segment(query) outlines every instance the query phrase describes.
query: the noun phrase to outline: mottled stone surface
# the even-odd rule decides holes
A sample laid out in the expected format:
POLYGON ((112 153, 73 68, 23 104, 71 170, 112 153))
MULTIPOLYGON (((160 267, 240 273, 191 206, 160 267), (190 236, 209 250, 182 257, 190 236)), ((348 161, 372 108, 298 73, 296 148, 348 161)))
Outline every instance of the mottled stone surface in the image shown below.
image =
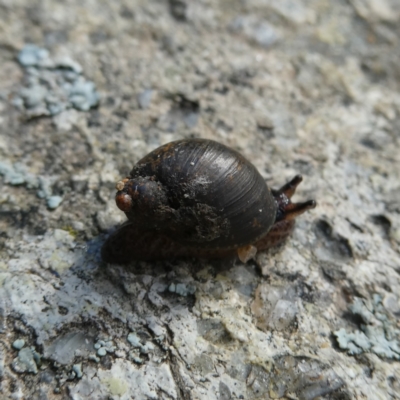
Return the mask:
POLYGON ((34 0, 0 0, 0 398, 15 399, 228 399, 400 399, 400 155, 400 0, 282 0, 118 1, 114 2, 34 0), (114 186, 145 153, 168 141, 190 137, 213 138, 240 151, 252 161, 272 187, 278 187, 299 172, 305 177, 295 199, 317 198, 318 207, 300 218, 293 236, 284 247, 256 257, 261 270, 252 262, 177 260, 153 263, 133 263, 128 267, 102 264, 98 252, 108 233, 125 219, 114 203, 114 186), (60 104, 60 83, 52 72, 72 80, 68 71, 79 75, 86 82, 68 103, 60 104), (47 57, 56 63, 56 70, 32 70, 32 64, 47 57), (86 93, 99 93, 100 103, 84 103, 86 93), (38 45, 39 52, 19 53, 28 44, 38 45), (51 85, 36 77, 42 73, 51 78, 51 85))

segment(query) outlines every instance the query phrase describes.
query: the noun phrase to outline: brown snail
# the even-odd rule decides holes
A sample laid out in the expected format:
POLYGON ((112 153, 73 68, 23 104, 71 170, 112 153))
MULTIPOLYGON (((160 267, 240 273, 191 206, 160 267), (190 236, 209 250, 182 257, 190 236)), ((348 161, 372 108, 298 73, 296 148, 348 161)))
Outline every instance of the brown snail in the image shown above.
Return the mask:
POLYGON ((237 254, 243 262, 255 256, 256 252, 281 244, 293 230, 295 217, 316 206, 316 202, 312 200, 302 203, 294 203, 290 200, 302 178, 299 174, 277 191, 270 189, 255 167, 238 152, 215 141, 202 139, 187 139, 172 142, 164 145, 151 152, 143 158, 133 167, 130 176, 117 183, 116 205, 128 216, 128 221, 109 237, 102 248, 102 257, 106 262, 126 263, 132 260, 150 260, 183 257, 218 258, 233 256, 237 254))

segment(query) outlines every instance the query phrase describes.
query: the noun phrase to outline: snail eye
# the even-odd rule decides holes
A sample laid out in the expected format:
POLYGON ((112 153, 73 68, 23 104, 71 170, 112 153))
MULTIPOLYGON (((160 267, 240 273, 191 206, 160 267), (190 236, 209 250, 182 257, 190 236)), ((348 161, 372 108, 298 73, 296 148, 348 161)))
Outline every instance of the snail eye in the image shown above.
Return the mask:
POLYGON ((132 204, 132 200, 130 196, 127 194, 122 192, 118 192, 116 196, 116 203, 119 209, 125 212, 129 212, 131 208, 132 204))

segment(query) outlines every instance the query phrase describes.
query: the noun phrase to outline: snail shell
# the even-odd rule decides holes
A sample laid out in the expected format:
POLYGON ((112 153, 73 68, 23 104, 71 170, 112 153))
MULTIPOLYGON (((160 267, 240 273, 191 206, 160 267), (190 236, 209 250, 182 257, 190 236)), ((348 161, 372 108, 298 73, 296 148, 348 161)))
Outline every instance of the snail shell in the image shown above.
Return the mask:
POLYGON ((206 258, 226 257, 237 253, 244 261, 254 256, 257 250, 261 250, 283 241, 293 228, 294 217, 315 206, 315 201, 297 204, 291 203, 290 199, 302 178, 298 176, 278 191, 271 190, 255 167, 238 152, 215 141, 202 139, 187 139, 168 143, 149 153, 134 166, 129 177, 117 183, 116 203, 119 208, 126 213, 129 221, 121 227, 107 240, 101 251, 104 261, 124 263, 134 259, 145 260, 192 256, 206 258))

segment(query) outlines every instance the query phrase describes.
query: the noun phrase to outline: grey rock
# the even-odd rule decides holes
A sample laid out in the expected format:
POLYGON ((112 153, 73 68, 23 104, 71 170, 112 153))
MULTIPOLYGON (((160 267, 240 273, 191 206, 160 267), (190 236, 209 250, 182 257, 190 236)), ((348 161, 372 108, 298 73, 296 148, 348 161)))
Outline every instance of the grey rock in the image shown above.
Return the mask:
MULTIPOLYGON (((0 342, 0 378, 3 378, 5 371, 5 366, 6 350, 4 344, 0 342)), ((1 384, 0 387, 1 389, 1 384)))
POLYGON ((40 382, 42 383, 49 384, 53 382, 55 377, 53 372, 52 372, 48 370, 43 370, 45 371, 40 372, 40 382))
POLYGON ((45 348, 45 356, 63 365, 67 365, 72 363, 76 356, 87 356, 92 351, 93 345, 93 338, 83 332, 70 332, 57 338, 53 341, 47 344, 45 348))
POLYGON ((47 198, 47 205, 49 208, 50 209, 56 209, 61 203, 63 199, 61 196, 51 196, 47 198))
POLYGON ((383 21, 392 22, 396 21, 400 13, 398 9, 393 8, 390 1, 384 0, 352 0, 350 3, 352 4, 359 16, 370 22, 383 21))
POLYGON ((334 332, 339 344, 340 348, 348 350, 349 355, 361 354, 363 352, 367 351, 371 348, 371 344, 367 336, 363 332, 357 331, 353 332, 355 333, 348 334, 343 328, 338 331, 334 332))
POLYGON ((103 347, 100 347, 97 351, 97 353, 96 353, 99 357, 103 357, 107 354, 107 350, 103 347))
POLYGON ((14 104, 21 109, 23 105, 26 109, 26 115, 31 118, 48 115, 54 116, 72 107, 81 111, 87 111, 98 104, 99 100, 99 96, 94 83, 85 79, 82 74, 82 68, 78 63, 67 56, 57 58, 55 61, 51 58, 48 51, 33 45, 27 45, 21 51, 18 56, 18 60, 25 69, 28 86, 21 89, 18 96, 13 99, 14 104))
POLYGON ((22 49, 18 55, 18 60, 23 67, 40 66, 44 64, 49 58, 49 52, 45 49, 39 47, 35 45, 31 44, 32 45, 27 45, 22 49))
POLYGON ((0 162, 0 175, 3 175, 5 179, 5 183, 8 183, 13 186, 26 184, 28 188, 33 188, 38 186, 39 182, 37 178, 31 174, 28 173, 22 164, 19 163, 11 164, 7 162, 0 162))
POLYGON ((255 300, 252 305, 252 310, 257 319, 257 325, 262 329, 274 329, 280 331, 286 331, 295 321, 296 317, 299 312, 299 303, 301 302, 296 292, 295 288, 288 285, 286 287, 280 286, 271 286, 264 283, 257 288, 255 300))
POLYGON ((175 284, 176 283, 171 283, 168 289, 169 291, 177 294, 181 296, 186 296, 194 294, 196 290, 196 287, 192 285, 187 285, 183 283, 179 283, 175 284))
POLYGON ((398 339, 400 334, 400 330, 390 325, 390 321, 389 316, 385 314, 382 305, 382 298, 378 295, 373 296, 374 302, 369 304, 357 297, 349 308, 353 314, 358 316, 365 322, 361 326, 361 331, 348 332, 343 328, 334 332, 340 348, 347 351, 349 355, 355 355, 367 352, 371 352, 381 357, 391 359, 400 360, 400 343, 398 339))
POLYGON ((66 55, 65 57, 61 57, 56 59, 55 64, 58 67, 68 69, 75 73, 75 74, 68 76, 74 76, 75 78, 77 74, 81 74, 83 71, 83 69, 81 65, 66 55))
POLYGON ((39 85, 35 85, 28 88, 25 88, 21 90, 20 94, 22 98, 24 101, 25 107, 29 108, 33 108, 39 106, 45 99, 48 94, 48 93, 47 89, 43 86, 39 85))
POLYGON ((81 379, 83 375, 82 370, 82 364, 74 364, 72 368, 73 372, 75 372, 77 378, 80 379, 81 379))
POLYGON ((6 331, 6 325, 8 312, 6 302, 4 298, 0 298, 0 333, 2 333, 6 331))
POLYGON ((281 397, 286 393, 296 393, 299 398, 304 399, 311 400, 334 392, 343 386, 344 382, 335 372, 326 365, 322 364, 317 360, 305 357, 299 357, 285 356, 276 360, 274 372, 270 376, 270 382, 273 388, 274 396, 281 397))
POLYGON ((138 95, 138 99, 139 105, 142 109, 144 109, 148 108, 151 102, 153 95, 153 90, 150 89, 146 89, 138 95))
POLYGON ((262 46, 268 48, 279 40, 280 36, 275 28, 269 23, 254 16, 240 16, 235 19, 230 25, 230 29, 236 32, 244 33, 244 36, 262 46))
POLYGON ((0 264, 1 394, 4 398, 69 397, 74 399, 135 397, 146 399, 195 398, 199 400, 277 398, 313 399, 398 398, 400 369, 398 359, 399 335, 400 251, 398 118, 400 114, 398 49, 400 44, 397 1, 388 0, 321 1, 285 0, 141 2, 140 7, 113 2, 86 2, 82 14, 82 4, 59 2, 55 8, 22 0, 10 3, 0 13, 2 44, 0 51, 0 264), (133 262, 127 267, 101 262, 101 247, 108 233, 127 218, 115 205, 115 182, 124 177, 145 154, 164 143, 192 136, 217 140, 237 150, 252 161, 271 188, 278 188, 299 172, 304 178, 293 201, 318 200, 318 208, 298 218, 292 235, 282 247, 257 254, 256 259, 245 264, 232 260, 165 260, 153 263, 133 262), (18 352, 11 344, 21 337, 43 349, 45 360, 37 373, 15 373, 12 364, 18 352), (46 199, 58 195, 63 197, 62 206, 50 211, 46 199), (43 41, 49 49, 22 46, 26 39, 43 41), (101 358, 95 352, 102 347, 107 353, 101 358))
POLYGON ((229 387, 221 381, 220 380, 219 387, 219 399, 222 400, 229 400, 233 397, 231 397, 231 393, 229 387))
POLYGON ((18 339, 13 342, 13 347, 18 350, 22 349, 23 348, 25 344, 25 340, 23 339, 18 339))
POLYGON ((87 111, 91 108, 97 105, 99 101, 99 96, 96 90, 94 83, 83 79, 78 79, 80 80, 75 81, 73 85, 69 90, 69 99, 72 105, 77 109, 83 111, 87 111))
POLYGON ((127 339, 130 344, 134 347, 140 347, 142 346, 140 338, 133 332, 132 332, 128 335, 127 339))
POLYGON ((15 372, 22 373, 27 372, 37 374, 38 371, 37 364, 40 359, 37 354, 32 348, 27 347, 20 350, 17 356, 12 363, 12 367, 15 372))

